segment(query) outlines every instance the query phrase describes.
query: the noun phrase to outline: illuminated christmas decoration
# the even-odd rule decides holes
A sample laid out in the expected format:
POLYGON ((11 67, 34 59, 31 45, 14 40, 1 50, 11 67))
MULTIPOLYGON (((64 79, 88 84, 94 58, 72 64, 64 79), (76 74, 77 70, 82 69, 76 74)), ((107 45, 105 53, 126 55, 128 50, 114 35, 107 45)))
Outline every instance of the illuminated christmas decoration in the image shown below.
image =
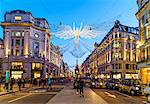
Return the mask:
POLYGON ((67 40, 65 39, 75 39, 76 49, 78 46, 79 38, 90 39, 95 38, 99 35, 103 33, 103 32, 95 30, 95 28, 91 26, 86 25, 84 26, 82 22, 80 26, 81 27, 77 27, 76 28, 75 23, 73 23, 73 27, 69 26, 70 25, 66 25, 60 24, 61 25, 57 28, 59 28, 57 32, 51 33, 53 34, 57 37, 67 40))

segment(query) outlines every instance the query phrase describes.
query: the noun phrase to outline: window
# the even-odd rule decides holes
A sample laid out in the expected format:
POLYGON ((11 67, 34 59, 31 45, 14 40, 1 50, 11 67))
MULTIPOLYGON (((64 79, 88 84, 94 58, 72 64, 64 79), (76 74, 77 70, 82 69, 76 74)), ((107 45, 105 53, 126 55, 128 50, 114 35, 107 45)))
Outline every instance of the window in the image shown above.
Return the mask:
POLYGON ((122 36, 120 32, 119 34, 119 38, 123 37, 122 36))
POLYGON ((14 32, 12 32, 12 36, 14 36, 14 32))
POLYGON ((137 54, 133 53, 133 61, 136 61, 136 55, 137 54))
POLYGON ((130 69, 130 65, 128 64, 126 64, 126 69, 130 69))
POLYGON ((15 21, 21 21, 22 17, 20 16, 15 16, 15 21))
POLYGON ((119 69, 121 69, 121 64, 119 64, 119 69))
POLYGON ((142 18, 142 25, 146 24, 145 23, 145 15, 143 15, 142 18))
POLYGON ((127 49, 131 48, 130 47, 130 43, 127 43, 126 46, 127 49))
POLYGON ((132 49, 135 49, 136 47, 137 46, 133 43, 132 45, 132 49))
POLYGON ((20 40, 16 39, 16 47, 20 46, 20 40))
POLYGON ((14 44, 14 39, 12 39, 12 43, 11 46, 15 45, 14 44))
POLYGON ((16 56, 19 56, 20 54, 19 50, 16 50, 16 56))
POLYGON ((127 61, 130 61, 130 52, 125 53, 128 55, 126 55, 127 61))
POLYGON ((117 38, 117 33, 115 33, 115 38, 117 38))
POLYGON ((113 47, 116 48, 117 48, 121 47, 121 43, 118 41, 114 41, 113 43, 113 47))
POLYGON ((21 62, 12 62, 12 69, 22 69, 23 67, 23 63, 21 62))
POLYGON ((115 69, 115 64, 112 64, 112 68, 115 69))
POLYGON ((118 69, 118 64, 115 64, 115 69, 118 69))
POLYGON ((17 37, 21 36, 21 33, 20 32, 16 32, 15 36, 17 37))
POLYGON ((32 70, 42 70, 42 64, 38 63, 32 63, 32 70))

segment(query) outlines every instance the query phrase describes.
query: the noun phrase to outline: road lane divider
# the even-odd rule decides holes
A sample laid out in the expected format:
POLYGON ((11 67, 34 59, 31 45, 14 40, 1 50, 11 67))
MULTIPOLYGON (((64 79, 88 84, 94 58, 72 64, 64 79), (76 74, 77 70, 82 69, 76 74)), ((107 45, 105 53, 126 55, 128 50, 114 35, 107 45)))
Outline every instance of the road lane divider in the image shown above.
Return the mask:
POLYGON ((11 103, 24 98, 29 96, 33 94, 27 94, 29 95, 22 96, 18 98, 8 101, 8 103, 11 103))
POLYGON ((106 94, 110 97, 115 98, 116 98, 116 96, 112 94, 111 94, 108 92, 103 92, 106 94))

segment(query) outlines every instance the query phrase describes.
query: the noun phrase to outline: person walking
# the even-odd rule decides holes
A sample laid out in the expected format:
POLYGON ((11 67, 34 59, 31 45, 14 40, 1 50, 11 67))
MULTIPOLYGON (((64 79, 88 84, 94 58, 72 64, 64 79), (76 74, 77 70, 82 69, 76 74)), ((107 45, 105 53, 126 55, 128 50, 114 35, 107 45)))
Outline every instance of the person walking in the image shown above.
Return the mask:
POLYGON ((7 93, 9 90, 9 82, 7 81, 5 81, 5 86, 4 87, 6 90, 7 93))
POLYGON ((52 90, 51 80, 50 77, 47 79, 47 83, 48 85, 47 90, 49 90, 49 88, 52 90))
POLYGON ((22 81, 22 88, 25 88, 25 80, 22 76, 21 83, 22 81))
POLYGON ((13 86, 15 83, 15 79, 13 78, 11 78, 10 83, 10 91, 13 92, 13 86))
POLYGON ((45 85, 46 87, 46 79, 44 77, 43 82, 43 89, 45 85))
POLYGON ((75 83, 76 85, 77 92, 75 93, 79 94, 79 80, 77 79, 75 83))
POLYGON ((17 85, 18 83, 19 91, 21 91, 21 88, 22 82, 20 78, 18 78, 17 85))
POLYGON ((79 81, 79 87, 80 93, 80 97, 84 97, 84 90, 83 92, 84 88, 84 82, 82 78, 80 78, 79 81))

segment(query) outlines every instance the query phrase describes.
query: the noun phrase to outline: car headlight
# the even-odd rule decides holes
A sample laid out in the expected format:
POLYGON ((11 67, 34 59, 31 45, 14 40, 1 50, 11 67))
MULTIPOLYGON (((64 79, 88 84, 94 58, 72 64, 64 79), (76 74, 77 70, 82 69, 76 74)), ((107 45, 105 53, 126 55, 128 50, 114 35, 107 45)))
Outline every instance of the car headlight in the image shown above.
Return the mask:
POLYGON ((100 83, 100 85, 103 85, 103 83, 100 83))
POLYGON ((139 90, 139 88, 137 87, 134 88, 137 90, 139 90))
POLYGON ((93 85, 95 85, 94 81, 92 84, 93 85))

